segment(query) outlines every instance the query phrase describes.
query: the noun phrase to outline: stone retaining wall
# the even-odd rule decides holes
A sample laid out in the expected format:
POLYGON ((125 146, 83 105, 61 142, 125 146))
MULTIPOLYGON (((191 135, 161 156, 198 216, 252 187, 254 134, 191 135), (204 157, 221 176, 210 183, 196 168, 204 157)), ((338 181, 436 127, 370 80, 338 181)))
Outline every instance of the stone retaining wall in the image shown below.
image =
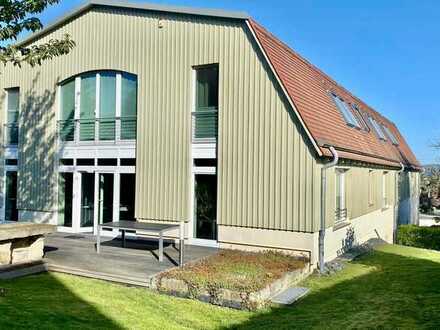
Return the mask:
POLYGON ((309 265, 307 265, 303 268, 292 272, 287 273, 281 278, 275 281, 260 291, 248 293, 235 291, 227 289, 205 289, 193 288, 183 280, 163 277, 160 274, 152 279, 151 288, 166 294, 203 301, 216 305, 233 308, 253 310, 261 308, 267 305, 271 300, 276 295, 302 280, 310 274, 309 265))

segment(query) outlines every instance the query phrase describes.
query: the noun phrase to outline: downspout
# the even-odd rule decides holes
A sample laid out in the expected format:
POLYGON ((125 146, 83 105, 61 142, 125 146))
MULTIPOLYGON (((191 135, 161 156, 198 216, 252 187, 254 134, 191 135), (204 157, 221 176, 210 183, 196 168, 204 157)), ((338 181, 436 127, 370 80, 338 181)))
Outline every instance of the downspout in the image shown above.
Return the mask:
POLYGON ((337 165, 339 158, 338 154, 333 146, 324 146, 329 148, 330 152, 332 153, 333 159, 332 161, 328 163, 323 165, 321 169, 321 220, 319 234, 319 269, 321 274, 325 273, 324 272, 324 244, 326 225, 326 197, 327 177, 326 173, 328 169, 337 165))
POLYGON ((395 183, 395 203, 394 214, 393 233, 393 244, 397 244, 397 232, 398 220, 399 200, 399 192, 398 187, 400 174, 404 171, 405 167, 404 167, 403 163, 400 162, 401 169, 398 171, 396 176, 395 183))

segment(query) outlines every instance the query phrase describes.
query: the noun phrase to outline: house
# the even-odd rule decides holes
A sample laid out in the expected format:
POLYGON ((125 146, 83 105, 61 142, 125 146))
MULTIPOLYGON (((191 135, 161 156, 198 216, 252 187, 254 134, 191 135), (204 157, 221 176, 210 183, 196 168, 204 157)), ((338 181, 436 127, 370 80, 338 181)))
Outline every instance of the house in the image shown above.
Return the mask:
POLYGON ((0 77, 1 101, 5 111, 2 117, 4 170, 2 215, 8 220, 27 220, 56 224, 60 232, 96 232, 98 223, 125 220, 168 222, 185 222, 187 243, 242 249, 279 249, 309 256, 315 265, 319 258, 330 260, 350 245, 375 237, 391 242, 398 215, 407 222, 415 221, 420 165, 395 125, 284 44, 245 13, 93 0, 21 42, 23 48, 70 34, 77 44, 71 53, 34 67, 5 67, 0 77))

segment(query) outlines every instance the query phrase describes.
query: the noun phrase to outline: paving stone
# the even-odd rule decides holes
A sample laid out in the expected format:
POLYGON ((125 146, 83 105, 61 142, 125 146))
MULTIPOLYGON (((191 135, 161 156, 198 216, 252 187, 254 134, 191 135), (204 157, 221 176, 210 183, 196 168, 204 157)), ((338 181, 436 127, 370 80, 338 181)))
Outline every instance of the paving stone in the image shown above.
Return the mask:
POLYGON ((295 302, 304 296, 308 293, 310 289, 303 287, 295 287, 285 290, 277 295, 273 298, 272 297, 272 302, 278 304, 285 305, 289 305, 295 302))

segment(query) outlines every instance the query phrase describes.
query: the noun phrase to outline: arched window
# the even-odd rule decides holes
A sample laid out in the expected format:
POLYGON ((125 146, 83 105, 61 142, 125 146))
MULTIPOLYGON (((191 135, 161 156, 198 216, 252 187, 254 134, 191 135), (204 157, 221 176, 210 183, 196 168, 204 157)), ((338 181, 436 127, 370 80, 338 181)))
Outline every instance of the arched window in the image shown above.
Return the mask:
POLYGON ((60 84, 60 97, 59 136, 62 141, 85 141, 108 140, 132 140, 136 138, 137 91, 137 77, 132 74, 116 71, 99 71, 85 73, 72 78, 60 84))

